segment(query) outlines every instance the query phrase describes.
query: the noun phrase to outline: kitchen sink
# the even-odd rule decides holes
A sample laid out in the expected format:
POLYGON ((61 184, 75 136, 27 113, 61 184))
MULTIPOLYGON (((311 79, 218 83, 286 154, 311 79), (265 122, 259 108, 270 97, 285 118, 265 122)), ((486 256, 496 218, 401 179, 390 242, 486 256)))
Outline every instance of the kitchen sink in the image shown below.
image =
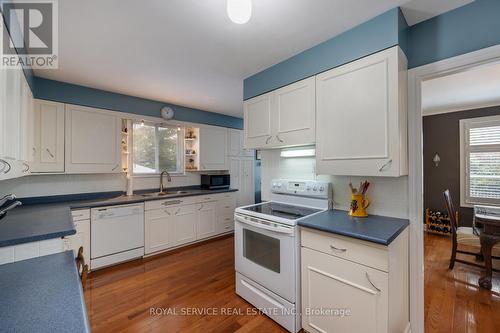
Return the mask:
POLYGON ((177 195, 182 194, 186 194, 190 192, 186 191, 167 191, 165 192, 158 192, 141 194, 141 196, 146 197, 161 197, 177 195))

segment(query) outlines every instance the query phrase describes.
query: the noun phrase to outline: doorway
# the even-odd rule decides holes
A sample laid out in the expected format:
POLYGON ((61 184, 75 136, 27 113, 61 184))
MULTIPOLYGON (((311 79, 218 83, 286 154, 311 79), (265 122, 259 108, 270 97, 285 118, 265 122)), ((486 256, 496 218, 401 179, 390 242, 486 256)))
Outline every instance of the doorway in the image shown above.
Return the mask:
MULTIPOLYGON (((461 325, 440 327, 441 323, 454 323, 455 317, 463 317, 467 326, 467 320, 473 320, 477 323, 482 313, 488 319, 488 309, 475 313, 459 305, 470 304, 474 308, 480 309, 486 303, 498 310, 500 298, 496 287, 491 291, 480 290, 477 284, 477 276, 481 271, 467 270, 456 264, 453 270, 448 270, 451 251, 451 242, 447 236, 424 232, 424 224, 426 213, 425 208, 429 208, 429 214, 438 214, 440 207, 425 207, 431 202, 429 197, 442 197, 441 188, 425 186, 424 172, 430 168, 440 168, 435 166, 436 161, 443 167, 438 171, 443 171, 446 165, 457 168, 457 164, 440 147, 441 153, 428 144, 433 141, 431 135, 426 144, 424 130, 432 127, 433 121, 426 125, 425 112, 430 110, 425 94, 426 88, 439 81, 446 81, 446 78, 477 70, 485 69, 500 63, 500 46, 496 46, 409 70, 409 89, 408 93, 409 103, 409 139, 410 171, 409 179, 410 225, 410 304, 411 332, 431 332, 434 327, 439 331, 459 331, 457 327, 461 325), (467 296, 466 300, 455 297, 457 296, 467 296), (437 301, 432 305, 432 298, 437 301), (450 315, 451 320, 445 316, 450 315)), ((500 324, 483 318, 480 326, 476 326, 475 330, 484 329, 486 333, 488 325, 494 329, 500 324)), ((456 205, 462 209, 460 199, 462 194, 451 181, 449 187, 454 187, 456 205)), ((452 111, 462 113, 472 106, 460 101, 465 107, 460 110, 457 104, 452 111)), ((453 113, 434 108, 435 115, 442 114, 449 116, 453 113)), ((430 92, 440 92, 434 88, 430 92)))

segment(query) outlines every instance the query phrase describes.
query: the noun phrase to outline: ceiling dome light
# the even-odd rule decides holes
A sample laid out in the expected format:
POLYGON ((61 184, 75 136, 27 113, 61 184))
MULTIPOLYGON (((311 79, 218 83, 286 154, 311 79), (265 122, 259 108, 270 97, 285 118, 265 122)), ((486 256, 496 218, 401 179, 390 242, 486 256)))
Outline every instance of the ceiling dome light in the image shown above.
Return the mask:
POLYGON ((250 20, 252 12, 252 4, 251 0, 227 0, 227 13, 229 17, 234 23, 241 24, 245 24, 250 20))

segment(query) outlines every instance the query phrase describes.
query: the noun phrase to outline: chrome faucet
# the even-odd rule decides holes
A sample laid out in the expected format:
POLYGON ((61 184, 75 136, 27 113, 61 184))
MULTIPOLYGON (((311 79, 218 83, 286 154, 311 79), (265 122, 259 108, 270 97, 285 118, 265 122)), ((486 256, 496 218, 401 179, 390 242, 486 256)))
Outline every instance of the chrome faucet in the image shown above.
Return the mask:
POLYGON ((6 204, 8 202, 16 199, 16 195, 11 193, 6 195, 2 198, 0 200, 0 208, 6 204))
POLYGON ((22 202, 20 201, 16 201, 14 202, 2 209, 0 209, 0 220, 6 216, 8 211, 12 210, 13 209, 18 206, 22 205, 22 202))
POLYGON ((160 174, 160 186, 159 191, 160 193, 164 193, 164 191, 163 176, 166 175, 167 177, 167 181, 170 182, 172 181, 171 177, 168 171, 167 170, 163 170, 160 174))

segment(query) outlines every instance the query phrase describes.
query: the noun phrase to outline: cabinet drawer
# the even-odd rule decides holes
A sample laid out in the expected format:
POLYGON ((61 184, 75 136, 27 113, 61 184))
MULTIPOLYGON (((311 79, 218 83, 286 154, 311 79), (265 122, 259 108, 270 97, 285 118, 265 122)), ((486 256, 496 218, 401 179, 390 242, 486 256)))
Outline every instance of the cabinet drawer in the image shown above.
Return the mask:
POLYGON ((168 218, 168 217, 173 215, 173 209, 165 207, 166 208, 151 210, 145 212, 145 218, 146 220, 153 219, 168 218))
POLYGON ((310 229, 301 228, 301 245, 327 254, 342 258, 371 267, 388 272, 388 249, 384 246, 363 241, 310 229))
POLYGON ((208 202, 215 201, 219 200, 219 198, 217 194, 213 194, 215 195, 206 195, 193 197, 196 198, 195 201, 197 203, 204 202, 208 202))
POLYGON ((71 214, 73 221, 87 220, 90 219, 90 209, 74 209, 76 210, 71 210, 71 214))
POLYGON ((173 198, 161 200, 147 201, 145 203, 145 210, 149 210, 160 209, 173 206, 186 205, 192 204, 196 202, 194 198, 196 197, 183 197, 181 198, 173 198))
POLYGON ((234 230, 234 217, 232 216, 229 217, 225 216, 220 216, 218 221, 220 228, 220 232, 223 233, 228 232, 234 230))

